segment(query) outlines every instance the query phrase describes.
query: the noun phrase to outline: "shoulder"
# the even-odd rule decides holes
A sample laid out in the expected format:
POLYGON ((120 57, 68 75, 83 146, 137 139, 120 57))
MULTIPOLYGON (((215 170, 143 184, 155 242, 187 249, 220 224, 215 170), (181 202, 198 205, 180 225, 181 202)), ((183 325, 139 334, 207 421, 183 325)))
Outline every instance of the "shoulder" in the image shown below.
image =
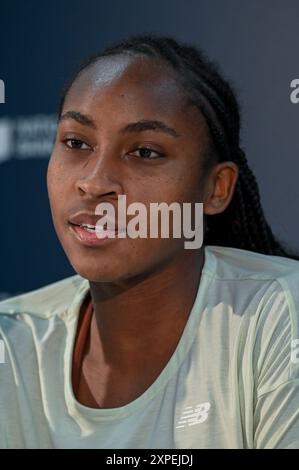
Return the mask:
POLYGON ((214 277, 219 279, 250 280, 250 279, 260 281, 275 280, 280 281, 284 279, 292 279, 299 276, 299 261, 284 257, 268 255, 254 252, 246 250, 229 247, 224 247, 213 245, 209 245, 204 248, 210 259, 210 271, 214 277))
POLYGON ((38 358, 43 350, 55 352, 65 340, 67 324, 75 318, 81 301, 89 287, 88 281, 78 275, 75 275, 50 284, 21 295, 12 297, 0 302, 0 363, 5 362, 7 367, 1 367, 1 380, 14 381, 15 374, 20 373, 20 363, 32 379, 38 368, 38 358))
POLYGON ((4 316, 5 317, 13 316, 21 314, 26 314, 38 318, 45 319, 57 315, 63 314, 73 301, 75 296, 82 291, 86 290, 88 285, 88 281, 80 276, 78 274, 70 277, 60 280, 29 292, 6 299, 0 302, 0 323, 4 316))
POLYGON ((241 363, 246 358, 244 377, 252 367, 258 394, 263 394, 274 389, 283 383, 299 379, 299 261, 283 257, 266 255, 239 249, 216 246, 208 246, 209 265, 208 274, 217 282, 217 299, 229 304, 232 317, 238 316, 239 320, 241 344, 239 350, 241 363))
MULTIPOLYGON (((299 334, 297 326, 299 311, 299 261, 283 257, 267 255, 240 249, 208 245, 206 249, 207 260, 205 268, 206 274, 214 280, 214 295, 217 301, 221 299, 238 309, 242 317, 247 311, 254 322, 264 312, 269 309, 276 319, 284 311, 292 325, 294 335, 299 334)), ((272 317, 269 311, 268 318, 272 317)))

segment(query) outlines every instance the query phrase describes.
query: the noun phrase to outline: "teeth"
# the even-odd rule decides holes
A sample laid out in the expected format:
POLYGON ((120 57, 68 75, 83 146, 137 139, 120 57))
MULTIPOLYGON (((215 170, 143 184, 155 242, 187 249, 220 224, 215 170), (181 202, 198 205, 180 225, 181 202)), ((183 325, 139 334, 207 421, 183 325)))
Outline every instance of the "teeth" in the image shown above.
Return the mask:
POLYGON ((95 229, 95 226, 90 224, 81 224, 82 227, 90 229, 95 229))
POLYGON ((104 232, 106 229, 105 230, 104 226, 99 225, 99 224, 96 226, 90 224, 86 224, 84 223, 79 225, 87 231, 92 232, 104 232))
POLYGON ((90 224, 80 224, 80 226, 84 228, 86 231, 94 233, 95 231, 100 232, 104 231, 105 230, 103 226, 99 225, 95 226, 90 224))
POLYGON ((93 233, 95 232, 95 226, 94 226, 90 224, 80 224, 82 228, 83 227, 86 231, 93 233))

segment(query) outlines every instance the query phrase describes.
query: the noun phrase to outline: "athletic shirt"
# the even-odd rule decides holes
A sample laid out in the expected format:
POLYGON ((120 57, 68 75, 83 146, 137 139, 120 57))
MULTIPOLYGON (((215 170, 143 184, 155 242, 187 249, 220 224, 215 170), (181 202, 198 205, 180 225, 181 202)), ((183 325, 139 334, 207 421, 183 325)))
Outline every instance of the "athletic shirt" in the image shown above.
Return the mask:
POLYGON ((114 408, 90 408, 77 401, 72 388, 72 361, 76 333, 83 331, 78 324, 80 310, 89 297, 90 289, 88 280, 76 275, 24 294, 0 302, 0 413, 0 448, 60 448, 155 449, 246 448, 299 448, 299 262, 287 258, 265 255, 239 249, 209 245, 204 247, 205 259, 198 290, 184 330, 173 354, 155 381, 140 395, 126 405, 114 408))

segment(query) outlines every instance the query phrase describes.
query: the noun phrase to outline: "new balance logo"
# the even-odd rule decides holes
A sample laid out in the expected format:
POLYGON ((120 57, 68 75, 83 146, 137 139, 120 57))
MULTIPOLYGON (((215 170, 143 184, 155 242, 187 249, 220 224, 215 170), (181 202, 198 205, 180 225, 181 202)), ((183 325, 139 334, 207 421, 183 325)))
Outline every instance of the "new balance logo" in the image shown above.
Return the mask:
POLYGON ((208 413, 210 409, 211 405, 209 402, 204 402, 206 403, 199 404, 194 407, 190 406, 187 406, 184 411, 176 427, 177 428, 182 428, 186 426, 191 426, 203 423, 208 417, 208 413))

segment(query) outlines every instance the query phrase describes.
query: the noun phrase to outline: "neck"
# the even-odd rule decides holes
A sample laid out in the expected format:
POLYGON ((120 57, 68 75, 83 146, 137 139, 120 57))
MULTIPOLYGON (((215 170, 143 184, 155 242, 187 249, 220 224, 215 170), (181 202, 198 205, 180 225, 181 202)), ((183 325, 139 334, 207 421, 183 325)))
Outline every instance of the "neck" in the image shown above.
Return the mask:
POLYGON ((95 358, 101 355, 106 363, 124 370, 137 361, 143 362, 147 357, 153 360, 168 354, 169 350, 175 348, 187 321, 198 290, 204 259, 204 251, 202 249, 197 251, 185 250, 182 256, 177 257, 162 268, 146 276, 119 284, 90 282, 90 289, 94 312, 91 328, 90 355, 95 358))

